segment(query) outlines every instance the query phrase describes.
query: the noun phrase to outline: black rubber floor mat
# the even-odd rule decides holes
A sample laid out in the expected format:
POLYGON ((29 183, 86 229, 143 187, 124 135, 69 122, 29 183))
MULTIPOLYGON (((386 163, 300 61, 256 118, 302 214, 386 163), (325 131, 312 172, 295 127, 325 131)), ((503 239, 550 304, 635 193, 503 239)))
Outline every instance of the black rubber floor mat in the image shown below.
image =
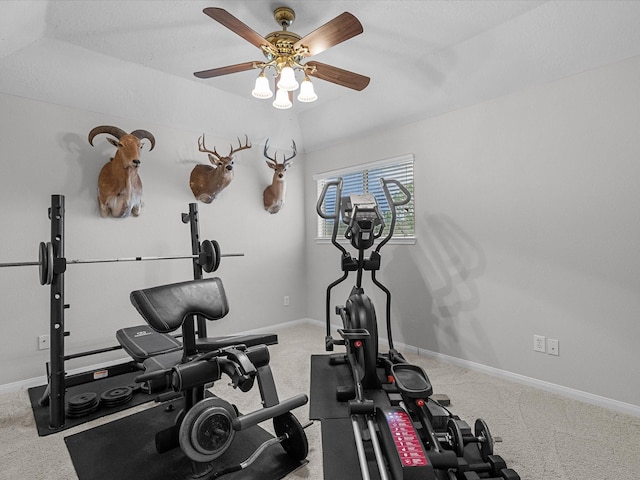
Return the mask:
MULTIPOLYGON (((65 424, 55 429, 50 429, 50 417, 49 406, 40 406, 38 402, 42 397, 46 389, 46 385, 30 388, 28 392, 39 437, 62 431, 101 417, 115 413, 153 400, 156 395, 150 395, 143 392, 136 392, 129 401, 121 405, 107 407, 101 406, 94 412, 78 418, 65 418, 65 424)), ((65 392, 66 403, 75 396, 82 393, 95 393, 98 397, 108 390, 117 387, 135 385, 134 378, 140 375, 140 372, 133 372, 111 377, 109 377, 69 388, 65 392)))
MULTIPOLYGON (((323 460, 324 480, 350 480, 363 478, 358 458, 351 420, 347 418, 329 418, 321 421, 322 429, 323 460)), ((379 480, 380 476, 373 451, 368 441, 365 445, 365 455, 367 459, 367 466, 371 480, 379 480)))
MULTIPOLYGON (((334 418, 346 418, 350 417, 347 402, 338 402, 336 398, 336 390, 338 386, 344 386, 353 385, 350 368, 347 364, 330 365, 330 355, 311 355, 311 362, 310 410, 309 418, 315 420, 334 418)), ((389 405, 389 401, 385 392, 381 390, 365 390, 365 398, 373 400, 376 406, 382 406, 389 405)))
MULTIPOLYGON (((163 454, 157 454, 155 447, 155 433, 174 424, 175 417, 179 407, 179 402, 173 412, 166 412, 167 404, 157 406, 101 426, 64 438, 79 480, 102 480, 107 479, 130 480, 187 480, 192 471, 189 459, 177 448, 163 454)), ((288 456, 280 445, 272 445, 266 449, 256 462, 244 470, 228 474, 220 478, 227 480, 273 480, 280 479, 308 462, 294 460, 288 456)), ((215 471, 237 464, 247 459, 263 441, 274 437, 258 426, 238 432, 229 449, 213 463, 215 471)))

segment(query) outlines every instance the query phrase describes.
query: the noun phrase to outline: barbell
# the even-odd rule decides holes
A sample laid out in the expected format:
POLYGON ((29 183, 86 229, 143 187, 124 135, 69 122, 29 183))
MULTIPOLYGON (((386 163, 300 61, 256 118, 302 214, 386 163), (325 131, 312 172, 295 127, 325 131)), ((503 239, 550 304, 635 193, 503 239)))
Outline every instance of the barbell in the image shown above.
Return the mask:
POLYGON ((101 263, 147 261, 182 259, 195 259, 205 272, 210 273, 216 271, 220 264, 221 257, 242 256, 245 254, 239 253, 231 253, 221 254, 220 247, 217 241, 205 240, 200 244, 200 254, 186 255, 163 256, 107 258, 103 259, 82 259, 68 260, 64 258, 55 258, 54 254, 52 242, 40 242, 39 247, 38 262, 16 262, 0 263, 0 267, 39 266, 39 275, 41 285, 49 285, 52 283, 54 274, 59 274, 65 272, 67 264, 86 264, 101 263))

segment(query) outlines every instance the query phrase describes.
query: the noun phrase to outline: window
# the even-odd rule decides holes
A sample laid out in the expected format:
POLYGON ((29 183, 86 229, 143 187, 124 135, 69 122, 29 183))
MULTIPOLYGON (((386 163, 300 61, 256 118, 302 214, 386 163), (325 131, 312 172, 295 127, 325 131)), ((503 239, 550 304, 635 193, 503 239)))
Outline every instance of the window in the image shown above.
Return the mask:
MULTIPOLYGON (((361 193, 370 193, 375 196, 386 223, 389 224, 391 217, 391 212, 379 179, 381 178, 398 180, 413 196, 408 204, 398 207, 397 211, 396 224, 393 239, 414 239, 415 235, 414 210, 414 191, 413 168, 414 158, 413 154, 405 155, 367 164, 323 173, 314 176, 317 186, 317 198, 318 200, 326 183, 342 177, 343 181, 342 196, 361 193)), ((333 227, 333 219, 324 219, 318 216, 317 233, 318 239, 331 239, 333 227)), ((324 205, 324 211, 328 214, 335 214, 335 189, 328 189, 324 205)), ((395 185, 391 184, 389 190, 393 198, 404 198, 403 194, 395 185)), ((338 230, 338 238, 344 235, 347 226, 341 221, 338 230)))

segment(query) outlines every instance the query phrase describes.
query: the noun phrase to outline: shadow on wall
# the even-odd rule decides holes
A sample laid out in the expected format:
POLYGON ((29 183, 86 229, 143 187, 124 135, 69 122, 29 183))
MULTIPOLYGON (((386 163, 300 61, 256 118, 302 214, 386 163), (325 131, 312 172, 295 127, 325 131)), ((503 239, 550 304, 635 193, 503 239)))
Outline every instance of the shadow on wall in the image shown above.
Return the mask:
POLYGON ((91 209, 91 213, 98 214, 97 193, 97 181, 99 173, 104 164, 114 155, 114 148, 106 143, 97 148, 90 145, 86 137, 75 133, 67 133, 60 136, 59 143, 62 149, 66 154, 63 160, 64 168, 71 170, 66 177, 62 192, 50 192, 54 193, 75 192, 83 202, 83 208, 91 209))
POLYGON ((465 358, 461 341, 461 329, 473 328, 475 337, 474 344, 484 346, 482 329, 476 324, 474 313, 480 305, 480 296, 476 279, 485 272, 486 260, 483 250, 464 230, 449 217, 444 215, 427 215, 424 224, 428 227, 419 233, 416 248, 396 248, 391 261, 399 265, 408 265, 405 269, 391 269, 396 279, 390 278, 390 285, 406 285, 401 289, 393 289, 394 330, 398 331, 398 341, 448 355, 465 358))
POLYGON ((457 224, 450 218, 444 215, 428 215, 426 221, 428 230, 424 236, 424 254, 427 258, 427 263, 430 267, 428 271, 424 272, 427 276, 426 282, 430 289, 434 302, 434 314, 443 319, 451 319, 458 318, 462 312, 470 312, 476 310, 480 301, 478 289, 475 279, 485 272, 486 264, 486 259, 480 246, 457 224))

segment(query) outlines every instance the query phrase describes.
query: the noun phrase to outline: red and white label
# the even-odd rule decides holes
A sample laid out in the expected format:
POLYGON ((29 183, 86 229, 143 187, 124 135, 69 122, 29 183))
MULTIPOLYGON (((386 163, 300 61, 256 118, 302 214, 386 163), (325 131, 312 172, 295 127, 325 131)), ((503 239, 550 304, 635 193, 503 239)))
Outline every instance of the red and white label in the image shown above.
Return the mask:
POLYGON ((401 462, 406 466, 424 466, 428 465, 428 460, 409 416, 405 411, 393 411, 385 413, 388 424, 401 462))

